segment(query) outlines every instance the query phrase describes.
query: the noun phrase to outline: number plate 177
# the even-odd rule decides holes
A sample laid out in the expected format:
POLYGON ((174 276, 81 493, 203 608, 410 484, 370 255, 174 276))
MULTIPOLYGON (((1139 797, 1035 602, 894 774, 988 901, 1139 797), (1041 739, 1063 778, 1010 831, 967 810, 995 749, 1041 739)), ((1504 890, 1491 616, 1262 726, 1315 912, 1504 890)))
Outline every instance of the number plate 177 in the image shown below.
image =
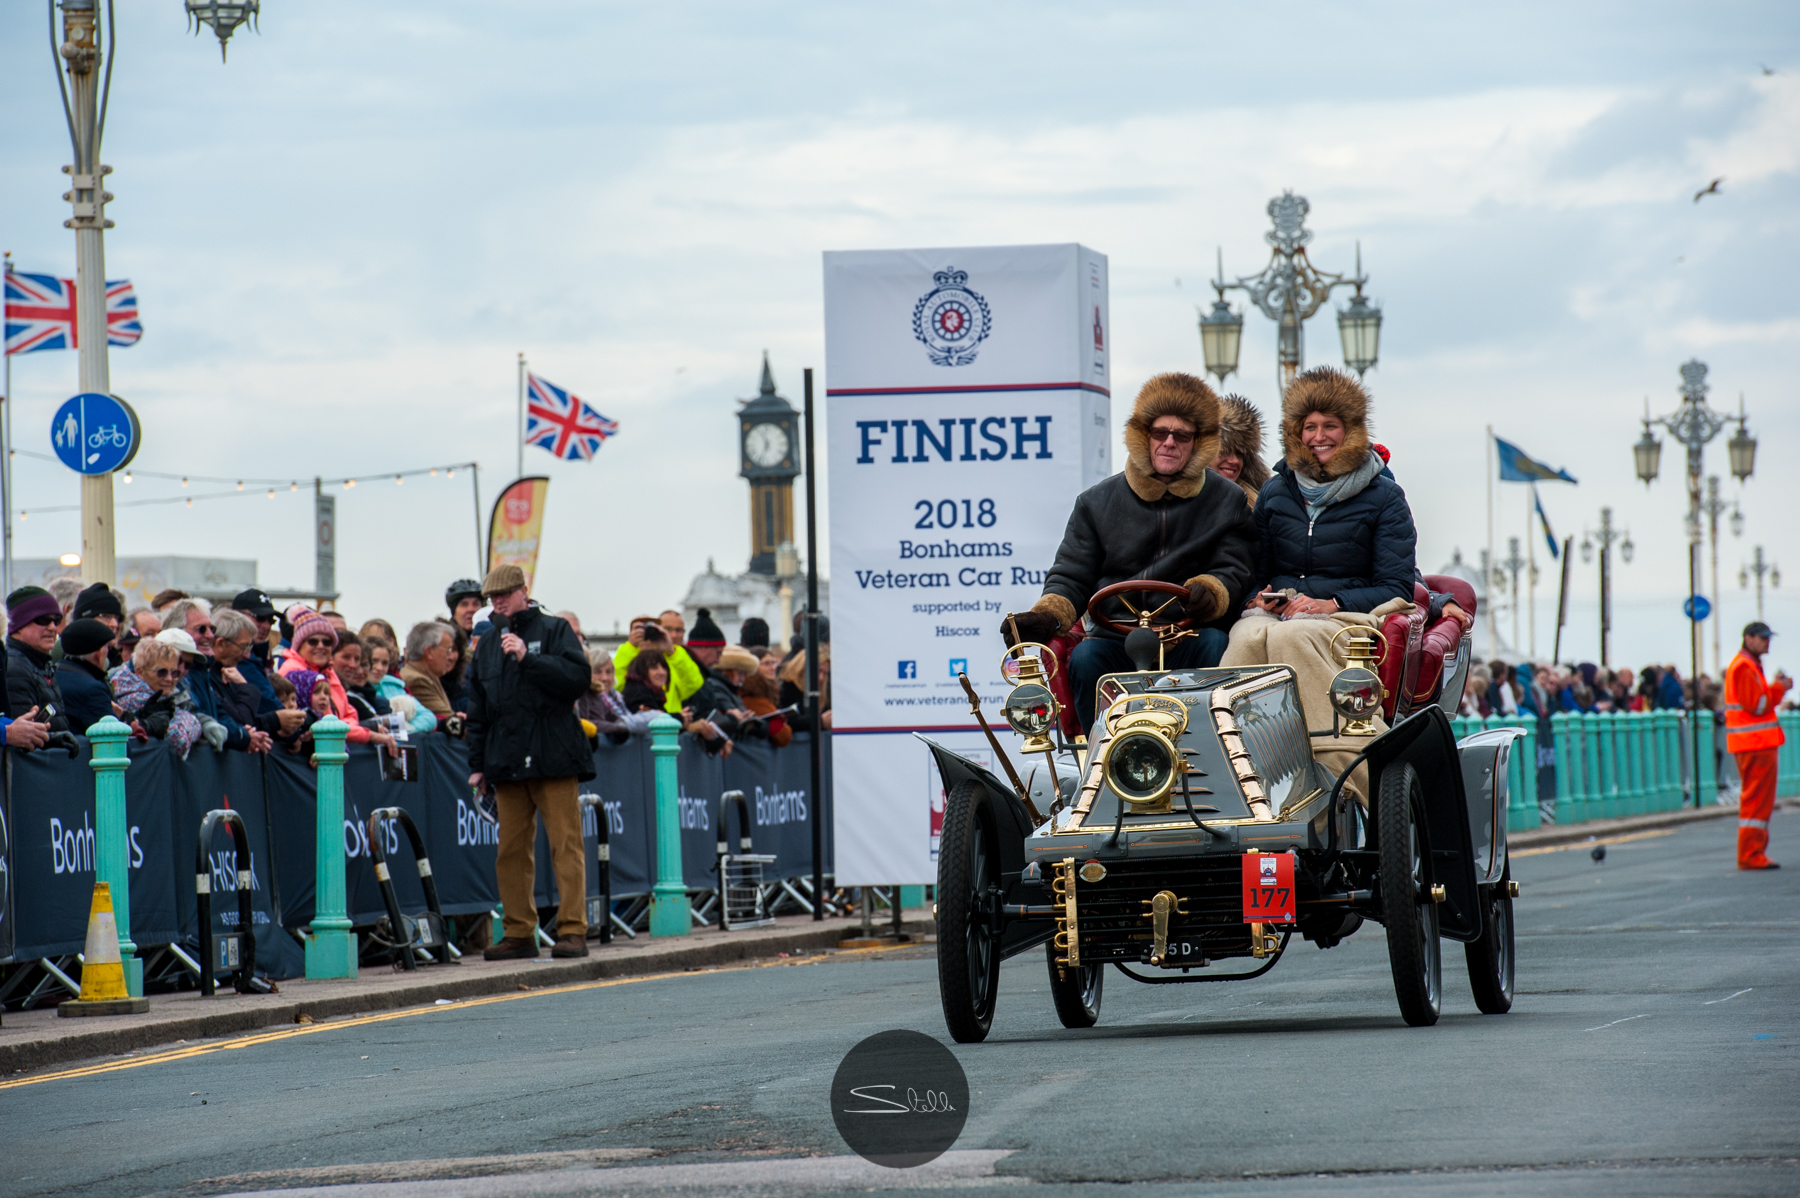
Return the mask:
POLYGON ((1243 918, 1245 922, 1267 922, 1290 923, 1295 921, 1294 857, 1287 853, 1248 853, 1242 859, 1243 918))

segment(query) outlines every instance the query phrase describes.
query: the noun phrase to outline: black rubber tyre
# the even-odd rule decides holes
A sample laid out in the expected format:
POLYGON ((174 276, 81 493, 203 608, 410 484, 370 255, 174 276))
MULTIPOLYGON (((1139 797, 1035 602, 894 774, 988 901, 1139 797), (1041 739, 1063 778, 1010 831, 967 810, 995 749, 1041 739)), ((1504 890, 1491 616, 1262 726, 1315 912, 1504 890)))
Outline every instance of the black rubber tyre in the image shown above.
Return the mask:
POLYGON ((1065 1028, 1088 1028, 1097 1024, 1102 1000, 1104 965, 1058 969, 1055 944, 1045 945, 1051 992, 1059 1019, 1065 1028))
POLYGON ((1479 939, 1464 946, 1471 987, 1478 1008, 1485 1014, 1503 1014, 1509 1012, 1514 996, 1514 975, 1515 961, 1512 901, 1506 892, 1506 881, 1493 888, 1485 905, 1483 934, 1479 939))
POLYGON ((1379 893, 1397 999, 1405 1022, 1412 1026, 1432 1026, 1441 1011, 1442 961, 1436 906, 1427 896, 1426 843, 1420 823, 1422 796, 1418 777, 1410 765, 1402 763, 1382 772, 1378 811, 1379 893))
POLYGON ((949 1032, 958 1043, 982 1042, 991 1028, 998 986, 1000 959, 999 947, 981 911, 986 890, 999 884, 1000 873, 994 829, 983 789, 972 780, 956 785, 947 796, 940 844, 937 891, 938 970, 941 1000, 949 1032))

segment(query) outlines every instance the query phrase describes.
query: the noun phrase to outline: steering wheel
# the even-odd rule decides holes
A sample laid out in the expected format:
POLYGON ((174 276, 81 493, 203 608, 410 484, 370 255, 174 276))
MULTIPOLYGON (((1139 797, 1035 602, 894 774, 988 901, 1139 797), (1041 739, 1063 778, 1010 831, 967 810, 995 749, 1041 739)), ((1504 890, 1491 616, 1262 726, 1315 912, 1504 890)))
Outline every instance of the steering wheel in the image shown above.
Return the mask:
POLYGON ((1086 613, 1095 624, 1120 636, 1128 634, 1135 627, 1171 628, 1183 631, 1191 626, 1192 620, 1184 615, 1178 620, 1152 625, 1151 621, 1176 599, 1185 601, 1189 594, 1188 589, 1178 584, 1157 580, 1128 580, 1104 587, 1091 597, 1086 613), (1123 625, 1105 615, 1102 605, 1106 600, 1116 598, 1137 618, 1137 625, 1123 625), (1123 596, 1134 594, 1150 594, 1168 597, 1159 606, 1149 609, 1141 608, 1123 596))

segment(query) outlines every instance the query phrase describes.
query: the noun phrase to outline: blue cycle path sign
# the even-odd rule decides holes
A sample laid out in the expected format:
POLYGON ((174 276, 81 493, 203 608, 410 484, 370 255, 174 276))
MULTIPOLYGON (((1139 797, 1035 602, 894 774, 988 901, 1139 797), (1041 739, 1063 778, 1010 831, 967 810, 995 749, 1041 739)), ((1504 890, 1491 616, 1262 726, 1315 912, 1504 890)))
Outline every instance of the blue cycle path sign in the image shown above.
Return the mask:
POLYGON ((1683 614, 1693 621, 1702 621, 1708 618, 1711 612, 1711 603, 1704 595, 1693 595, 1683 602, 1683 614))
POLYGON ((52 444, 59 459, 71 469, 85 475, 109 474, 128 465, 135 456, 141 442, 141 427, 135 412, 129 404, 115 396, 98 393, 81 393, 66 401, 54 415, 51 428, 52 444))

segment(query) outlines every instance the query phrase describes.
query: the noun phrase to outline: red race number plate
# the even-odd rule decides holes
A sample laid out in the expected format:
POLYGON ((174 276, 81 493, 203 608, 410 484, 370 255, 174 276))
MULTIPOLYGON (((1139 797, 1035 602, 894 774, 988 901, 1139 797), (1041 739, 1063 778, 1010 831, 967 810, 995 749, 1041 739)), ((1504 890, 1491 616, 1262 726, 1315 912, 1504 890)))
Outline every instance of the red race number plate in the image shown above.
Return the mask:
POLYGON ((1294 857, 1287 853, 1259 853, 1251 852, 1242 857, 1243 918, 1245 922, 1291 923, 1295 921, 1294 857))

